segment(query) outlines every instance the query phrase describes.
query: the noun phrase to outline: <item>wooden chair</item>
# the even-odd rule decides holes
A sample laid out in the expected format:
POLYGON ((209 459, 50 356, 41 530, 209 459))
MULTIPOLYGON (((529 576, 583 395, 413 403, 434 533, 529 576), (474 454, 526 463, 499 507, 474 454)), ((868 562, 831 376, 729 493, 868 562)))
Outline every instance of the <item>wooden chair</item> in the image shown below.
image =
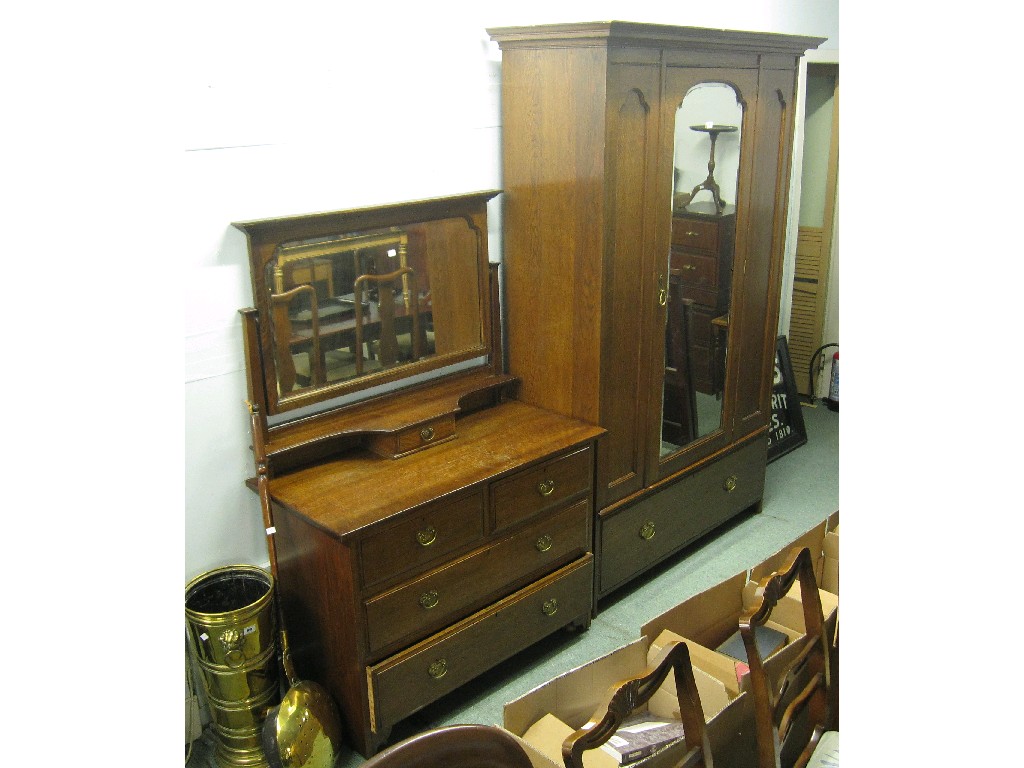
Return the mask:
MULTIPOLYGON (((354 283, 355 313, 355 327, 356 375, 362 375, 364 366, 364 344, 367 340, 366 329, 368 318, 364 317, 363 296, 370 283, 377 287, 377 323, 373 333, 380 343, 380 358, 382 367, 387 367, 397 362, 399 355, 395 295, 401 291, 404 278, 408 277, 408 282, 415 287, 415 274, 412 268, 404 267, 386 274, 364 274, 357 277, 354 283)), ((411 360, 418 360, 421 355, 420 321, 417 290, 411 289, 406 291, 408 305, 403 314, 411 317, 411 360)))
POLYGON ((509 733, 495 726, 470 724, 441 727, 418 734, 387 748, 363 763, 364 768, 532 768, 532 762, 522 745, 509 733))
POLYGON ((309 380, 299 382, 304 385, 322 386, 325 382, 325 373, 320 344, 319 315, 316 291, 311 284, 303 284, 279 294, 271 294, 271 301, 274 338, 277 350, 277 368, 281 391, 290 393, 299 377, 295 365, 292 349, 296 339, 290 313, 292 301, 299 295, 309 294, 311 318, 311 338, 303 340, 308 344, 309 364, 309 380))
POLYGON ((666 334, 666 358, 664 392, 663 429, 664 439, 676 445, 684 446, 695 440, 699 434, 691 350, 692 346, 690 327, 693 301, 680 297, 681 285, 677 282, 670 282, 666 334))
MULTIPOLYGON (((821 763, 823 750, 815 752, 827 731, 834 728, 833 697, 831 689, 830 651, 831 639, 825 636, 823 613, 809 548, 795 548, 783 568, 760 580, 755 599, 750 608, 740 619, 740 630, 747 653, 758 756, 757 768, 800 768, 821 763), (795 642, 800 647, 789 667, 770 676, 766 671, 754 638, 755 627, 767 623, 775 606, 798 580, 805 626, 805 635, 795 642)), ((826 745, 837 741, 837 733, 833 730, 825 741, 826 745)))
POLYGON ((608 689, 605 701, 595 712, 589 722, 566 739, 561 749, 566 768, 583 768, 583 752, 599 747, 608 741, 629 715, 648 701, 659 689, 671 670, 674 677, 680 716, 683 726, 687 751, 684 757, 676 764, 676 768, 713 768, 713 764, 703 711, 694 678, 687 645, 677 641, 669 644, 662 650, 654 664, 638 676, 619 682, 608 689))

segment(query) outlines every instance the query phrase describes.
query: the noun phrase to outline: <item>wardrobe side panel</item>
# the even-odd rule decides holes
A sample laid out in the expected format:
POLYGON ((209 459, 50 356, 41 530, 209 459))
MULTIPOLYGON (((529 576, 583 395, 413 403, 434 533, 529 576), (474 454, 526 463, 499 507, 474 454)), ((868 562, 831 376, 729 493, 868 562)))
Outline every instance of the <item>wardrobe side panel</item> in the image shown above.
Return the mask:
POLYGON ((604 133, 606 52, 600 48, 568 47, 545 49, 516 48, 503 51, 502 78, 504 165, 504 252, 503 261, 509 372, 521 378, 519 400, 598 424, 601 349, 600 326, 602 310, 604 133))

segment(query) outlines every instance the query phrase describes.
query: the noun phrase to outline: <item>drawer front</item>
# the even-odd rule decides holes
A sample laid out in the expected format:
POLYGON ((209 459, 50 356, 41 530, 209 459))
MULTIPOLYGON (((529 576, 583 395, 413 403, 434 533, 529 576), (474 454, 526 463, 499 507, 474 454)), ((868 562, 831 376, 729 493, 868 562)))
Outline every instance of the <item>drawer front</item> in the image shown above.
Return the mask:
POLYGON ((566 500, 591 489, 593 473, 593 451, 588 447, 565 456, 546 462, 540 466, 496 483, 492 486, 494 529, 501 530, 530 517, 545 509, 550 509, 566 500))
POLYGON ((367 669, 367 680, 369 688, 371 731, 387 730, 396 722, 455 689, 494 666, 574 620, 588 619, 592 608, 593 555, 588 554, 583 558, 411 648, 367 669))
POLYGON ((599 517, 598 526, 600 566, 598 593, 603 595, 759 500, 763 494, 767 449, 765 440, 756 441, 643 499, 632 506, 599 517))
POLYGON ((455 419, 452 414, 442 417, 401 430, 395 433, 375 436, 368 441, 368 447, 375 453, 385 458, 397 458, 430 446, 455 438, 455 419))
POLYGON ((716 291, 718 287, 718 261, 716 257, 696 254, 673 249, 671 253, 670 266, 673 275, 677 276, 683 290, 684 298, 691 298, 686 295, 687 289, 692 290, 698 289, 716 291))
POLYGON ((365 605, 370 653, 377 653, 397 644, 413 642, 445 626, 567 561, 588 551, 590 547, 590 505, 588 499, 531 524, 513 536, 370 600, 365 605))
POLYGON ((718 245, 719 226, 717 223, 686 219, 674 218, 672 229, 672 241, 673 245, 691 248, 697 248, 710 251, 717 251, 718 245))
POLYGON ((406 572, 420 569, 440 558, 484 539, 484 493, 482 489, 471 494, 449 501, 430 504, 403 517, 400 523, 367 537, 360 545, 362 573, 366 588, 406 572))

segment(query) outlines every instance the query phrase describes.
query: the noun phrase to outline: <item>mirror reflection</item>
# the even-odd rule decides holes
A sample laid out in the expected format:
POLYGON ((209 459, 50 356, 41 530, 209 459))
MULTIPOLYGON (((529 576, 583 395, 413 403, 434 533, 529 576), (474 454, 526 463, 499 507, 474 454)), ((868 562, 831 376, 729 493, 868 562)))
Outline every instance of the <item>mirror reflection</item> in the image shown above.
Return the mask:
POLYGON ((724 83, 702 83, 689 90, 676 113, 672 207, 672 235, 667 267, 667 300, 661 456, 666 456, 721 427, 726 367, 735 229, 736 199, 743 113, 735 89, 724 83))
POLYGON ((483 337, 477 233, 461 217, 280 243, 265 268, 264 284, 269 292, 273 346, 280 396, 364 377, 427 360, 441 364, 443 357, 481 348, 483 337))

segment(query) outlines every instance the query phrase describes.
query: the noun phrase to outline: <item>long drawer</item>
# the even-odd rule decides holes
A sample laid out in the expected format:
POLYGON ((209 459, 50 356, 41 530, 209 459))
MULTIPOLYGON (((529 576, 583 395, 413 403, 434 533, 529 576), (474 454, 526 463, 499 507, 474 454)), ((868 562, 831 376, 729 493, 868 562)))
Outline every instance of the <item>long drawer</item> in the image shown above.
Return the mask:
POLYGON ((566 509, 530 524, 512 536, 367 601, 365 605, 369 651, 375 654, 399 643, 412 642, 464 616, 488 602, 521 586, 533 578, 590 550, 590 505, 586 499, 566 509))
POLYGON ((767 451, 766 441, 758 439, 701 469, 645 497, 635 504, 598 515, 598 551, 600 566, 597 596, 604 595, 744 509, 759 501, 763 494, 767 451))
POLYGON ((582 558, 456 624, 444 631, 366 670, 370 707, 371 730, 376 734, 379 723, 386 728, 574 620, 589 619, 593 600, 593 556, 589 553, 582 558))

